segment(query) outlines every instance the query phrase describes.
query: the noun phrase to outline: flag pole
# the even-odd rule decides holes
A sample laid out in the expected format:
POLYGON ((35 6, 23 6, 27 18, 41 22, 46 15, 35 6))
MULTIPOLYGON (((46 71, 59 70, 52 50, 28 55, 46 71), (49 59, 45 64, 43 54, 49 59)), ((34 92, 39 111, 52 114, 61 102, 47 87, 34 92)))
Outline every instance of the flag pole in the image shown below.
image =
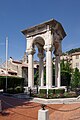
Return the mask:
POLYGON ((6 93, 7 91, 7 78, 8 72, 7 65, 8 67, 7 63, 8 51, 8 37, 6 37, 6 93))

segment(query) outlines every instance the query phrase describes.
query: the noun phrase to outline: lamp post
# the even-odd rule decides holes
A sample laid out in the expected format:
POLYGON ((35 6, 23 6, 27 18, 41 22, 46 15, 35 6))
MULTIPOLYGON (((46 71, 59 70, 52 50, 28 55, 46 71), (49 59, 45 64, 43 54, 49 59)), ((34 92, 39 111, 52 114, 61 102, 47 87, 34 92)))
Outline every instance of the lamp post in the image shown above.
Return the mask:
POLYGON ((8 51, 8 37, 6 37, 6 93, 7 91, 7 72, 8 74, 7 69, 7 63, 8 51))

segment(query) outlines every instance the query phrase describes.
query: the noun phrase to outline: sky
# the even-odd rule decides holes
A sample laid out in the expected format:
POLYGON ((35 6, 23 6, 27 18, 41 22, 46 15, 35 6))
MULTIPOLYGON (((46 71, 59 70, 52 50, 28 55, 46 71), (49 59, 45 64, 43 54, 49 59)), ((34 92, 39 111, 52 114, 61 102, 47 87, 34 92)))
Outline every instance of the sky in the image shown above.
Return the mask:
POLYGON ((16 60, 21 60, 26 50, 26 41, 25 37, 21 32, 21 30, 23 30, 35 25, 51 19, 53 18, 54 19, 61 23, 67 35, 62 42, 62 48, 63 52, 65 52, 71 49, 77 48, 80 47, 80 0, 0 0, 0 64, 4 62, 5 60, 6 38, 7 36, 8 38, 8 58, 11 57, 16 60))

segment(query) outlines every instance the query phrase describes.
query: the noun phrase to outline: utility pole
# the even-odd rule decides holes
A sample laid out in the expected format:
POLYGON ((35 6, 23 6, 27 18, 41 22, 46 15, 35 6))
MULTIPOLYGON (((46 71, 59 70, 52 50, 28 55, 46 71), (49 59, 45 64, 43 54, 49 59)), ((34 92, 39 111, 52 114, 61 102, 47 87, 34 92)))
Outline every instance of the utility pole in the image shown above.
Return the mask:
POLYGON ((7 66, 7 62, 8 52, 8 37, 6 37, 6 93, 7 91, 7 77, 8 73, 7 68, 8 70, 7 66))

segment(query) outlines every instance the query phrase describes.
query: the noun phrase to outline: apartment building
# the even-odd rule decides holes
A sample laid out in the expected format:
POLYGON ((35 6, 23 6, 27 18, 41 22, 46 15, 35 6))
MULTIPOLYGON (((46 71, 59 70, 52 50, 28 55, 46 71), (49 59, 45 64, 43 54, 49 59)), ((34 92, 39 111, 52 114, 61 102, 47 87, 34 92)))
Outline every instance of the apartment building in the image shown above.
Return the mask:
POLYGON ((66 54, 65 54, 60 57, 61 61, 63 58, 66 63, 67 59, 71 64, 71 66, 73 69, 78 68, 80 72, 80 52, 74 52, 76 53, 68 54, 70 55, 66 54))
MULTIPOLYGON (((3 63, 1 68, 0 69, 0 76, 7 76, 5 75, 9 76, 22 77, 24 78, 24 85, 27 85, 28 83, 28 59, 26 55, 26 53, 24 53, 24 55, 22 59, 23 60, 18 61, 20 60, 14 60, 11 56, 7 62, 7 73, 6 70, 6 62, 3 63)), ((36 71, 38 65, 39 67, 39 65, 38 61, 34 61, 34 74, 36 71)))
POLYGON ((25 85, 26 85, 28 80, 27 81, 28 77, 28 73, 27 75, 28 71, 28 63, 26 53, 24 53, 24 55, 21 61, 15 60, 14 60, 11 56, 7 62, 7 72, 6 69, 6 62, 3 63, 1 68, 0 69, 0 76, 7 76, 5 75, 9 76, 22 77, 24 78, 25 85))

